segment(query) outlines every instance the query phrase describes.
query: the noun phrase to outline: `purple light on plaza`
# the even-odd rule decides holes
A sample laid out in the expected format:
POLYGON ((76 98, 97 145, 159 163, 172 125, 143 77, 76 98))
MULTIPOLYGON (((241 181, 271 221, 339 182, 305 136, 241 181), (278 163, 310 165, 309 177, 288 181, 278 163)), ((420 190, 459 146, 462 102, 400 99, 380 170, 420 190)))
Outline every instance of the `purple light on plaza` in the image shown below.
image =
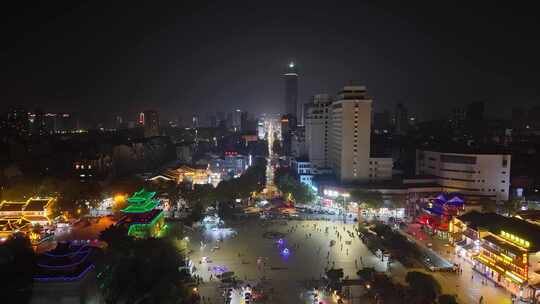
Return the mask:
POLYGON ((285 240, 281 238, 280 239, 279 238, 277 242, 279 245, 283 245, 285 241, 283 241, 285 240))
POLYGON ((281 255, 285 257, 288 257, 290 254, 290 252, 288 248, 285 248, 281 251, 281 255))
POLYGON ((212 268, 212 272, 215 274, 222 274, 229 271, 227 267, 225 266, 213 266, 212 268))

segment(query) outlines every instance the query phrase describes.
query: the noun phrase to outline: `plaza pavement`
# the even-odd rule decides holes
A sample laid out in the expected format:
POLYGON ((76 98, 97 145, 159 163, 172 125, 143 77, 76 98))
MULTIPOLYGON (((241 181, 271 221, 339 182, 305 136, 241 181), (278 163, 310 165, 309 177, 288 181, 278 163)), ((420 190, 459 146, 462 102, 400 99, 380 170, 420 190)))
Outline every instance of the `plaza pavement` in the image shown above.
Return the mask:
MULTIPOLYGON (((361 260, 367 267, 374 267, 379 271, 386 271, 386 264, 372 254, 357 236, 349 237, 346 231, 352 232, 355 224, 351 223, 320 221, 271 221, 247 220, 230 225, 238 232, 237 237, 219 242, 212 242, 202 250, 200 248, 201 234, 197 232, 190 235, 190 247, 194 251, 190 257, 198 269, 196 274, 201 276, 205 281, 200 289, 201 295, 210 298, 212 303, 222 303, 223 299, 219 290, 219 284, 215 280, 208 282, 211 277, 207 267, 216 265, 225 266, 236 273, 237 278, 255 284, 265 277, 268 283, 267 290, 274 289, 268 303, 312 303, 312 298, 306 295, 305 283, 312 280, 318 281, 323 274, 325 267, 343 268, 345 277, 357 278, 356 273, 355 258, 361 268, 361 260), (290 251, 290 255, 286 257, 282 256, 275 241, 263 237, 264 231, 275 231, 285 233, 285 245, 290 251), (266 267, 257 267, 257 257, 267 258, 266 267), (207 257, 213 262, 209 264, 198 264, 203 256, 207 257), (339 231, 342 237, 342 243, 338 239, 334 227, 339 231), (336 240, 336 245, 329 247, 330 239, 336 240), (210 251, 217 244, 221 249, 210 251), (326 227, 330 227, 327 235, 324 231, 326 227), (313 230, 316 224, 320 231, 313 230), (292 226, 297 228, 290 233, 292 226), (350 245, 344 242, 350 241, 350 245), (327 254, 329 258, 327 263, 327 254)), ((370 303, 365 299, 360 299, 358 295, 354 303, 370 303)), ((326 303, 336 303, 332 296, 324 299, 326 303)), ((403 268, 398 263, 394 263, 392 269, 403 268)), ((348 300, 344 303, 353 303, 348 300)))

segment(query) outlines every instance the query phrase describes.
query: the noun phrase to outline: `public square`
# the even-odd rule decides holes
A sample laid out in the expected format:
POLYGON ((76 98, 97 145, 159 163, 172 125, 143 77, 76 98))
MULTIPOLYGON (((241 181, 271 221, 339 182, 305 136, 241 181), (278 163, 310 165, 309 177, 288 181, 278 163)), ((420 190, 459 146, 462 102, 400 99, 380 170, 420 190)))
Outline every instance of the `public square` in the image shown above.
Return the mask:
MULTIPOLYGON (((230 271, 234 271, 237 278, 249 282, 253 285, 265 277, 268 284, 268 290, 274 288, 269 303, 300 303, 302 296, 307 304, 310 298, 306 296, 306 285, 310 281, 318 281, 324 274, 325 267, 343 268, 345 277, 356 278, 355 258, 360 268, 361 262, 360 256, 365 265, 374 266, 381 271, 386 270, 386 266, 370 253, 357 237, 350 237, 347 232, 354 233, 354 224, 350 223, 319 221, 314 220, 304 221, 285 221, 281 220, 271 221, 246 220, 234 223, 230 226, 237 232, 237 236, 220 242, 213 241, 201 250, 201 234, 197 232, 190 236, 190 246, 194 251, 190 258, 196 265, 198 274, 207 282, 210 278, 209 266, 224 266, 230 271), (284 244, 280 246, 277 239, 264 237, 265 232, 279 232, 284 234, 283 240, 284 244), (207 257, 212 263, 197 264, 203 257, 207 257), (335 246, 329 247, 330 240, 336 240, 335 246), (283 253, 284 248, 290 249, 288 256, 283 253), (337 236, 336 230, 341 235, 341 242, 337 236), (258 265, 257 258, 265 261, 258 265), (211 251, 217 245, 219 249, 211 251), (328 226, 328 234, 324 232, 328 226)), ((218 280, 214 279, 210 282, 204 284, 200 287, 201 295, 212 298, 212 303, 221 303, 222 299, 218 286, 218 280)))
MULTIPOLYGON (((261 284, 267 296, 267 303, 313 303, 312 289, 307 287, 318 286, 326 268, 342 268, 344 272, 344 279, 357 279, 356 271, 363 266, 373 267, 378 271, 386 272, 394 280, 403 284, 406 273, 411 270, 428 272, 422 268, 407 269, 395 260, 388 269, 386 260, 383 262, 365 246, 356 234, 355 228, 358 224, 354 222, 319 220, 273 220, 265 221, 253 218, 232 222, 226 226, 236 232, 231 236, 219 236, 218 232, 198 230, 189 233, 191 254, 190 258, 196 266, 195 274, 200 276, 204 282, 198 288, 207 303, 224 303, 225 286, 215 276, 215 268, 228 272, 234 272, 235 278, 245 282, 241 286, 261 284), (284 246, 278 244, 279 239, 268 238, 266 232, 276 232, 283 233, 284 246), (283 254, 283 248, 289 249, 289 256, 283 254), (201 250, 201 242, 204 238, 205 245, 201 250), (331 239, 337 242, 330 247, 331 239), (338 231, 341 239, 337 235, 338 231)), ((464 261, 457 261, 464 269, 462 274, 443 272, 430 272, 441 284, 444 293, 456 294, 461 303, 477 303, 483 295, 483 303, 511 303, 509 293, 499 288, 493 288, 492 284, 484 284, 481 275, 473 272, 470 266, 464 261)), ((364 287, 356 286, 351 288, 352 299, 344 299, 344 303, 370 303, 369 299, 362 297, 364 287)), ((231 303, 244 303, 240 292, 234 291, 231 303)), ((325 303, 337 303, 336 297, 328 296, 320 298, 325 303)))

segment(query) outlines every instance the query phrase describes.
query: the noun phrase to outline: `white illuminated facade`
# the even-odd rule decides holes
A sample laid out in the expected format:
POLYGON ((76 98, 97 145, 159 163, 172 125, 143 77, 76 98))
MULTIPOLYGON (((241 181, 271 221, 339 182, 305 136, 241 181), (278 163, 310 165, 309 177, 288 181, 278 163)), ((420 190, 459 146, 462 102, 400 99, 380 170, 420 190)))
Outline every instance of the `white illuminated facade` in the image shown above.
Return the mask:
POLYGON ((306 113, 305 130, 305 140, 307 144, 307 153, 310 161, 315 171, 321 168, 329 168, 328 157, 329 128, 330 116, 329 111, 331 103, 331 97, 327 94, 318 94, 313 97, 313 101, 309 106, 306 113))
POLYGON ((365 182, 391 179, 393 162, 391 158, 371 157, 370 141, 371 137, 371 123, 372 99, 368 96, 366 86, 345 86, 333 102, 328 94, 321 94, 313 96, 313 102, 307 105, 305 135, 307 146, 307 153, 312 166, 312 170, 315 175, 326 171, 330 168, 341 182, 365 182))
POLYGON ((511 154, 472 154, 450 153, 432 151, 416 150, 416 174, 421 175, 430 175, 442 186, 444 191, 451 192, 459 192, 471 196, 486 197, 498 201, 506 201, 509 197, 511 154))
POLYGON ((392 173, 392 158, 370 158, 370 151, 372 98, 368 96, 366 86, 345 86, 341 92, 337 95, 337 100, 332 103, 329 110, 330 114, 330 137, 328 151, 328 157, 329 163, 339 180, 343 182, 364 181, 391 179, 392 173))

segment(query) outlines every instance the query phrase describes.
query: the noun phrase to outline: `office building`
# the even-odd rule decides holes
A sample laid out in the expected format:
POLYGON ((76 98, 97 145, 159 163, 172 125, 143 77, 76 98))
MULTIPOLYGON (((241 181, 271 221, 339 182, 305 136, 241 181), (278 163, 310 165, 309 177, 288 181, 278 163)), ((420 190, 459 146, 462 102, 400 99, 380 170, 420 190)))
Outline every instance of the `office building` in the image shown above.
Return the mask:
POLYGON ((313 96, 312 102, 307 104, 306 109, 305 134, 307 145, 307 153, 310 161, 315 170, 329 167, 328 156, 330 121, 330 115, 329 110, 332 102, 330 96, 327 94, 320 94, 313 96))
POLYGON ((153 110, 147 110, 139 114, 139 123, 143 126, 144 132, 144 136, 147 137, 159 136, 159 117, 157 111, 153 110))
POLYGON ((284 75, 285 85, 284 95, 285 109, 285 115, 294 115, 297 119, 302 117, 301 113, 302 109, 299 109, 298 98, 298 75, 296 65, 294 62, 290 62, 284 75))
POLYGON ((305 158, 296 158, 291 162, 291 166, 293 170, 297 175, 299 179, 300 182, 308 186, 313 186, 313 176, 312 168, 311 164, 309 160, 305 158))
POLYGON ((257 123, 257 135, 259 140, 261 140, 265 139, 266 135, 266 131, 265 124, 263 120, 259 120, 257 123))
POLYGON ((243 112, 239 109, 235 109, 231 114, 231 128, 236 132, 242 131, 241 130, 242 124, 243 112))
POLYGON ((292 132, 291 137, 291 156, 296 158, 303 157, 307 156, 307 145, 305 135, 305 127, 301 126, 299 126, 292 132))
POLYGON ((416 150, 416 174, 432 176, 435 181, 443 187, 443 191, 450 192, 459 192, 470 197, 482 197, 491 199, 495 201, 506 201, 509 197, 510 178, 511 158, 511 154, 465 153, 448 153, 443 151, 427 150, 416 150))

